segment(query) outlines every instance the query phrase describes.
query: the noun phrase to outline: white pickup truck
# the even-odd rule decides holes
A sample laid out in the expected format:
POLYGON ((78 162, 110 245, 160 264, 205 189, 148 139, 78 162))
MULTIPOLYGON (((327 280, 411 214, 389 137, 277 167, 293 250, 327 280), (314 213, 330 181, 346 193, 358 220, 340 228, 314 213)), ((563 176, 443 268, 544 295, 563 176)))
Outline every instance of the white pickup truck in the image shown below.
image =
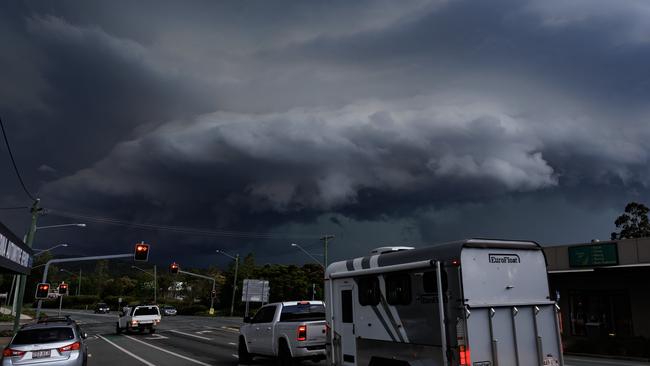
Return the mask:
POLYGON ((161 318, 160 310, 157 305, 139 305, 137 306, 131 306, 123 307, 121 311, 118 314, 118 321, 116 325, 116 333, 118 334, 124 331, 137 331, 142 332, 147 329, 151 333, 155 333, 156 328, 160 322, 161 318))
POLYGON ((248 318, 243 319, 245 323, 240 329, 238 351, 240 364, 249 364, 254 356, 278 357, 280 365, 291 365, 302 359, 309 359, 317 361, 325 358, 326 331, 325 308, 323 301, 294 301, 268 304, 259 309, 252 319, 248 318))

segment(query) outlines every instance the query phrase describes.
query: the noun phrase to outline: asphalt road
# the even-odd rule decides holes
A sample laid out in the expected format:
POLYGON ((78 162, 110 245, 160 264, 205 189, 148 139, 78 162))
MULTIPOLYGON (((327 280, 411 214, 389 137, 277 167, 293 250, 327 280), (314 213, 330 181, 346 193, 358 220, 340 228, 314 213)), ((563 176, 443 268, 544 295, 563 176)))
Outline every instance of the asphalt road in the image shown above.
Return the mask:
MULTIPOLYGON (((164 317, 155 335, 145 334, 115 334, 116 314, 95 314, 90 311, 64 310, 63 314, 69 315, 78 322, 84 331, 88 334, 89 366, 116 366, 145 365, 150 366, 217 365, 234 366, 238 365, 237 351, 238 327, 241 323, 239 319, 225 318, 214 318, 187 316, 164 317)), ((596 358, 574 357, 566 356, 564 366, 650 366, 646 363, 596 358)), ((273 360, 260 358, 255 361, 256 365, 267 366, 276 364, 273 360)), ((317 364, 304 361, 304 365, 325 366, 324 362, 317 364)), ((56 311, 47 310, 48 315, 57 315, 56 311)))
MULTIPOLYGON (((237 350, 237 341, 239 321, 227 318, 213 318, 186 316, 164 317, 155 334, 122 334, 118 336, 115 332, 116 314, 95 314, 89 311, 71 310, 64 310, 63 315, 69 315, 79 323, 82 328, 88 335, 89 366, 116 366, 145 365, 149 366, 216 365, 238 365, 237 350)), ((266 365, 273 365, 274 361, 261 359, 255 364, 266 365)), ((56 311, 47 311, 48 315, 57 315, 56 311)))

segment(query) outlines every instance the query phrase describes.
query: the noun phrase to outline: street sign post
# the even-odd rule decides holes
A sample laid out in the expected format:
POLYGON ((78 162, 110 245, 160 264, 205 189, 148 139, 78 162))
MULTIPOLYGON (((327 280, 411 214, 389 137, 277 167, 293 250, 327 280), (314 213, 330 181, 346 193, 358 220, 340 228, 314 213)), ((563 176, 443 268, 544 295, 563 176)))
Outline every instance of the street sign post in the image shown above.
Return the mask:
POLYGON ((242 289, 242 301, 246 303, 245 310, 245 317, 249 316, 249 302, 258 302, 265 303, 269 301, 269 292, 270 290, 269 281, 265 280, 251 279, 244 279, 242 289))

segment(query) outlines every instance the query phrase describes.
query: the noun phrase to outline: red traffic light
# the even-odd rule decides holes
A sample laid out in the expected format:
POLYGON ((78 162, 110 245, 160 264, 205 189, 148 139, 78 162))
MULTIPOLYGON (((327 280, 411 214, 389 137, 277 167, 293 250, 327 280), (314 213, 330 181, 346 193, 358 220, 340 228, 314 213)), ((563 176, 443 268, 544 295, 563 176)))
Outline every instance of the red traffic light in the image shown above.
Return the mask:
POLYGON ((39 283, 37 286, 36 295, 34 296, 38 299, 47 299, 49 294, 50 284, 48 283, 39 283))
POLYGON ((148 260, 149 250, 149 245, 142 242, 135 245, 134 258, 134 260, 139 261, 146 261, 148 260))
POLYGON ((61 283, 58 288, 59 295, 68 295, 68 284, 62 283, 61 283))
POLYGON ((177 274, 180 268, 178 264, 174 262, 170 266, 170 272, 173 274, 177 274))

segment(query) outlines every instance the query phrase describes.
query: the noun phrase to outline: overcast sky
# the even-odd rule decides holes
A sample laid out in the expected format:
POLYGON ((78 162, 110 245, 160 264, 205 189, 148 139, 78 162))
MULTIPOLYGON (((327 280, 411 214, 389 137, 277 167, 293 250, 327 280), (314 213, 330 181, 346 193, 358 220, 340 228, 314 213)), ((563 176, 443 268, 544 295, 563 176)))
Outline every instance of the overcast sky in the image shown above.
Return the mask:
MULTIPOLYGON (((364 255, 373 247, 397 244, 422 245, 471 237, 532 239, 547 245, 609 238, 615 218, 630 200, 648 203, 650 176, 650 5, 647 1, 563 0, 527 1, 518 0, 476 1, 455 0, 375 1, 257 1, 207 2, 109 1, 3 2, 0 6, 0 111, 26 184, 53 213, 40 218, 40 225, 80 221, 55 215, 54 210, 140 223, 265 234, 272 239, 204 235, 128 228, 87 221, 89 227, 43 230, 36 235, 36 248, 68 241, 67 253, 90 254, 128 252, 137 239, 152 243, 154 259, 162 265, 173 260, 197 266, 228 263, 213 253, 216 247, 244 254, 252 250, 262 262, 306 262, 310 259, 289 246, 295 241, 319 253, 318 234, 335 234, 331 247, 332 260, 364 255)), ((5 147, 0 158, 5 174, 0 182, 0 202, 3 207, 30 204, 13 173, 5 147)), ((21 236, 29 223, 28 210, 3 210, 0 219, 21 236)))

